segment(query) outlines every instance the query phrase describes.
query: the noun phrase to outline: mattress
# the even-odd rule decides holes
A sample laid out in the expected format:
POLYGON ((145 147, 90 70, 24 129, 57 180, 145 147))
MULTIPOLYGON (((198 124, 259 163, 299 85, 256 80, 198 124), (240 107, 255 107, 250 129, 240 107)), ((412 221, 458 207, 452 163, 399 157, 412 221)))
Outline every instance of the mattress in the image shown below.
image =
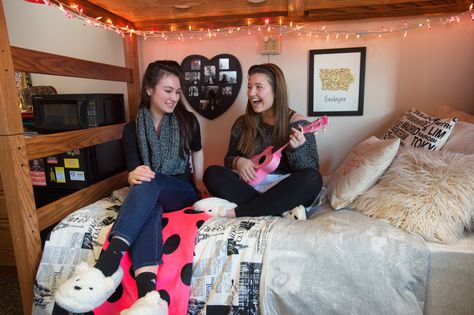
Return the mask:
POLYGON ((430 259, 428 277, 428 282, 424 314, 431 315, 443 315, 447 314, 464 315, 470 315, 474 314, 474 231, 466 234, 464 238, 451 245, 445 245, 434 243, 427 243, 430 254, 430 259))
MULTIPOLYGON (((425 301, 423 313, 426 315, 444 315, 448 314, 461 315, 470 315, 474 314, 474 232, 465 232, 465 237, 450 245, 431 242, 425 242, 429 252, 429 260, 426 291, 425 301)), ((310 219, 318 219, 319 216, 323 216, 330 212, 337 215, 338 211, 334 211, 327 202, 319 207, 312 215, 310 219)), ((365 215, 352 211, 355 217, 365 215)))

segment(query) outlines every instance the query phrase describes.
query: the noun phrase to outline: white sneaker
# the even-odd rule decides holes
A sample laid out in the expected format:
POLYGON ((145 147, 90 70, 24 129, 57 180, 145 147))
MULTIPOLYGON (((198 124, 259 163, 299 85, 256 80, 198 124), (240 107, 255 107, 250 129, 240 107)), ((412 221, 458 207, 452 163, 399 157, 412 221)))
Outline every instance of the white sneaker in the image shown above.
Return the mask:
POLYGON ((211 215, 221 217, 227 217, 227 211, 230 209, 236 208, 237 204, 233 203, 221 198, 213 197, 208 197, 210 198, 205 198, 198 201, 193 205, 193 209, 200 211, 206 212, 211 215))
POLYGON ((304 206, 300 205, 296 207, 283 213, 282 212, 282 217, 285 218, 297 220, 306 220, 307 218, 306 214, 306 210, 304 206))
POLYGON ((120 315, 168 315, 168 306, 167 302, 162 299, 157 291, 150 291, 143 297, 139 299, 128 309, 121 311, 120 315))
POLYGON ((59 306, 68 311, 75 313, 85 313, 93 310, 105 302, 115 291, 121 282, 123 275, 123 270, 119 267, 115 273, 109 277, 105 277, 103 273, 98 269, 90 266, 85 262, 81 262, 77 266, 73 276, 59 286, 54 295, 55 301, 59 306))

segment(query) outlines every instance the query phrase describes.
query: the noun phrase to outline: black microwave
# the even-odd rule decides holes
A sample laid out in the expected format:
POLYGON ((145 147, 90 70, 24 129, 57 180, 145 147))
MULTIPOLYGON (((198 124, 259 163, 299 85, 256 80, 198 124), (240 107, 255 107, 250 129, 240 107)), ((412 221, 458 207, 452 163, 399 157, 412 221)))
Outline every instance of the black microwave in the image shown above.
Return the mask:
POLYGON ((124 98, 123 94, 58 94, 54 95, 34 95, 32 101, 34 114, 35 128, 38 133, 50 133, 89 128, 121 123, 125 122, 125 117, 124 98))

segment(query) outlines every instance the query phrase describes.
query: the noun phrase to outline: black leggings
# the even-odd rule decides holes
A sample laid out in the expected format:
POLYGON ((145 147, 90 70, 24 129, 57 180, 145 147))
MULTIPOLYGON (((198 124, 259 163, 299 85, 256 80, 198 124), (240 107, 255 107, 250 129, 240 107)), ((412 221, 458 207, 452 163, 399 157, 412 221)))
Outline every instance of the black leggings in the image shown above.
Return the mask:
POLYGON ((265 192, 261 193, 256 190, 250 185, 242 180, 237 173, 226 167, 214 165, 207 168, 204 174, 203 180, 210 193, 214 196, 236 203, 238 206, 235 211, 237 217, 250 216, 280 215, 284 212, 289 210, 299 205, 310 206, 319 194, 322 188, 322 178, 319 172, 314 169, 307 169, 296 171, 265 192))

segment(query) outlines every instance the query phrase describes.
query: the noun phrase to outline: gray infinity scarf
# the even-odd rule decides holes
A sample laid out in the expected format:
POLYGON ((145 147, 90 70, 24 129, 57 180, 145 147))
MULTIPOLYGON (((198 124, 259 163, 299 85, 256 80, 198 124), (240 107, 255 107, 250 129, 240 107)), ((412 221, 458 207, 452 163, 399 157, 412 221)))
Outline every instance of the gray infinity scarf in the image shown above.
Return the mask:
POLYGON ((174 113, 169 114, 165 114, 160 123, 161 126, 159 134, 155 130, 152 117, 149 109, 142 107, 138 110, 136 122, 138 146, 145 165, 149 166, 153 171, 167 175, 171 175, 184 174, 189 160, 189 153, 185 154, 184 158, 180 157, 179 153, 180 135, 178 122, 174 113))

